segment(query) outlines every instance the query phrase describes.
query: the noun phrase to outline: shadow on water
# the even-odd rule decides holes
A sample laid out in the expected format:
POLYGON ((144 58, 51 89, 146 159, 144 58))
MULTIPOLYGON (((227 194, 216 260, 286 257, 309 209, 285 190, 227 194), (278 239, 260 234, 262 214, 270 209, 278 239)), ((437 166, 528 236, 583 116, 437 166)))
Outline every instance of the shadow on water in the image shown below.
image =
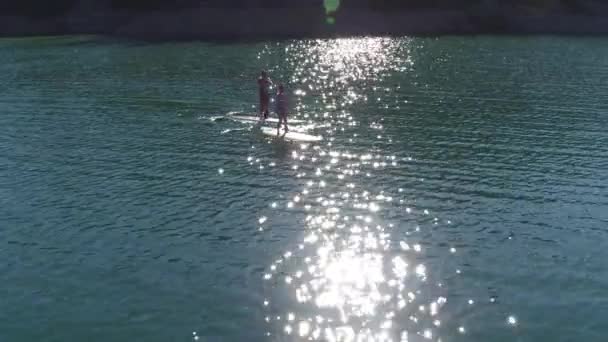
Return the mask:
POLYGON ((295 145, 291 142, 286 141, 282 139, 273 138, 273 140, 271 143, 273 153, 275 157, 280 159, 281 160, 286 160, 289 158, 289 154, 295 145))
POLYGON ((289 159, 290 152, 295 148, 295 143, 273 136, 272 137, 264 134, 258 125, 251 129, 253 130, 255 135, 255 139, 260 142, 265 142, 269 144, 271 148, 274 157, 282 161, 285 161, 289 159))

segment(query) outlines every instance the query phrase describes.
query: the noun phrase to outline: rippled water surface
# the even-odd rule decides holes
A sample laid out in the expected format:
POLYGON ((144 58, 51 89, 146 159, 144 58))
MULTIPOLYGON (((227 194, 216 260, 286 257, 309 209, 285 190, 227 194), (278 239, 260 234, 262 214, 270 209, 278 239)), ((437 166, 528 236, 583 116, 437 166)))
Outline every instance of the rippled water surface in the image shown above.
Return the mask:
POLYGON ((607 334, 608 242, 608 45, 605 39, 561 38, 371 38, 239 44, 176 43, 150 44, 110 41, 87 37, 0 39, 0 271, 3 287, 0 304, 0 340, 13 341, 490 341, 604 341, 607 334), (288 86, 294 118, 306 120, 306 132, 324 136, 322 143, 300 144, 265 138, 255 127, 224 118, 227 112, 252 112, 256 99, 255 78, 262 67, 288 86))

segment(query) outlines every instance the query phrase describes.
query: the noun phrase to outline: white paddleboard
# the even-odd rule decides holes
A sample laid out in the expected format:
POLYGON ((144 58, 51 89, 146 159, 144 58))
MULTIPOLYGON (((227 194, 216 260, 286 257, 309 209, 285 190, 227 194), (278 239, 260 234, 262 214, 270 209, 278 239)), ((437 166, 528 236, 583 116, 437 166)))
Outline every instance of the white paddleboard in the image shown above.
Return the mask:
POLYGON ((323 139, 321 136, 317 136, 296 132, 290 132, 286 133, 282 129, 277 137, 277 129, 270 127, 262 127, 261 130, 263 134, 274 137, 290 141, 303 142, 317 142, 323 139))
MULTIPOLYGON (((259 117, 254 115, 244 115, 228 114, 227 117, 237 121, 246 122, 252 122, 256 123, 260 121, 259 117)), ((297 124, 303 123, 306 121, 302 120, 294 119, 289 119, 288 117, 288 124, 292 124, 290 123, 297 124)), ((267 118, 264 122, 277 124, 278 122, 278 118, 267 118)))

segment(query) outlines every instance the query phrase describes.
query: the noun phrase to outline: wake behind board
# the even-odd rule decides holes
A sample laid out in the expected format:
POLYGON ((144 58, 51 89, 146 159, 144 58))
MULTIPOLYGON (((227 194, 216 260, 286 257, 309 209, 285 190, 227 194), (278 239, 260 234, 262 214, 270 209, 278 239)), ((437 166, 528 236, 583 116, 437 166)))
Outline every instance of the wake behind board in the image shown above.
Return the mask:
MULTIPOLYGON (((260 120, 258 116, 252 115, 242 115, 228 114, 226 117, 230 118, 237 121, 251 123, 256 123, 260 120)), ((296 124, 304 123, 306 121, 302 120, 294 119, 289 119, 288 117, 288 123, 291 124, 291 123, 296 124)), ((274 123, 274 124, 278 123, 278 118, 267 118, 264 122, 270 123, 274 123)))
POLYGON ((261 130, 263 134, 269 136, 277 138, 281 138, 285 140, 297 142, 318 142, 324 139, 320 136, 316 136, 302 133, 294 132, 290 132, 286 133, 282 130, 277 137, 277 129, 270 127, 262 127, 261 130))

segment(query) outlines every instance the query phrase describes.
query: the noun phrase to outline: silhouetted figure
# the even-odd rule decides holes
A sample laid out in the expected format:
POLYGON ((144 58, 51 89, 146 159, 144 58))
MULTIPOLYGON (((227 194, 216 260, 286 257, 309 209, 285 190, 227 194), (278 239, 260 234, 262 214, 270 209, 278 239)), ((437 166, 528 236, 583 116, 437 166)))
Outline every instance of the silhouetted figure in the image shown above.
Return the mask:
POLYGON ((277 128, 277 136, 280 132, 281 123, 284 123, 285 133, 289 131, 287 123, 288 101, 285 93, 283 84, 279 84, 278 89, 275 100, 276 104, 276 111, 279 118, 277 128))
POLYGON ((260 76, 257 81, 259 90, 259 99, 260 103, 259 106, 260 114, 260 118, 264 120, 268 118, 269 110, 269 93, 272 82, 265 71, 262 71, 260 76))

